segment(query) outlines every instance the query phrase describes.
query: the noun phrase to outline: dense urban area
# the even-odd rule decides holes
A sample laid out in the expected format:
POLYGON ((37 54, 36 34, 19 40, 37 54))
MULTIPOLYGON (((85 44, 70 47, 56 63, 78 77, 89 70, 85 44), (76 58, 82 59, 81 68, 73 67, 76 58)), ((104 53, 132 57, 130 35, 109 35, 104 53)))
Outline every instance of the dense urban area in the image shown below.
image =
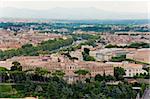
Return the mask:
POLYGON ((34 99, 148 99, 147 94, 149 90, 150 56, 150 32, 149 28, 150 26, 146 20, 84 20, 53 20, 19 19, 0 19, 0 98, 20 98, 31 97, 34 99))

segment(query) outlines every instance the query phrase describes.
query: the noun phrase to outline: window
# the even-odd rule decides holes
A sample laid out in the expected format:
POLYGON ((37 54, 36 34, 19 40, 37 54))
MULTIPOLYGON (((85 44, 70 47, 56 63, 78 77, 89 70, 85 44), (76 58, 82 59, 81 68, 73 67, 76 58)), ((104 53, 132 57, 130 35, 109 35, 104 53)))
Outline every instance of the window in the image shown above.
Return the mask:
POLYGON ((130 72, 131 72, 130 68, 129 71, 130 72))
POLYGON ((130 76, 131 76, 130 72, 129 75, 130 76))

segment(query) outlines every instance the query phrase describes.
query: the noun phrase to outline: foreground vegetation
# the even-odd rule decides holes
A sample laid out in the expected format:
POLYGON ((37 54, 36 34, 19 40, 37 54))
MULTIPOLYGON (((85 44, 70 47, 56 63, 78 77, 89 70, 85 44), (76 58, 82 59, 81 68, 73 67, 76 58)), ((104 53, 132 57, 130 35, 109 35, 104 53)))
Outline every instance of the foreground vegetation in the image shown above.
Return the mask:
MULTIPOLYGON (((125 72, 123 68, 115 68, 115 76, 108 75, 106 76, 105 74, 101 75, 99 74, 94 77, 96 78, 88 78, 77 81, 76 83, 70 84, 63 80, 63 76, 66 74, 63 71, 57 70, 56 71, 51 73, 45 69, 41 68, 37 68, 34 70, 30 70, 22 71, 22 67, 20 63, 16 62, 12 62, 13 65, 10 70, 4 69, 6 68, 1 68, 0 75, 1 82, 2 82, 0 86, 0 97, 10 98, 17 98, 31 96, 39 96, 40 99, 132 99, 130 98, 135 99, 137 93, 136 91, 132 89, 133 85, 129 84, 124 80, 123 76, 125 72), (111 81, 120 81, 122 82, 117 85, 109 85, 106 83, 111 81)), ((78 70, 74 72, 80 77, 80 75, 85 75, 89 73, 90 73, 90 71, 84 70, 78 70)), ((143 90, 146 88, 144 84, 143 86, 143 90)))
POLYGON ((98 82, 100 81, 88 82, 84 83, 82 82, 78 82, 74 84, 71 85, 66 83, 63 79, 56 77, 50 77, 48 82, 44 84, 36 83, 30 81, 26 81, 24 84, 20 85, 5 85, 1 86, 0 85, 1 89, 0 97, 18 97, 35 96, 39 96, 40 99, 128 99, 135 98, 136 94, 136 92, 132 90, 132 86, 128 84, 120 84, 116 86, 111 86, 107 85, 105 81, 98 82))

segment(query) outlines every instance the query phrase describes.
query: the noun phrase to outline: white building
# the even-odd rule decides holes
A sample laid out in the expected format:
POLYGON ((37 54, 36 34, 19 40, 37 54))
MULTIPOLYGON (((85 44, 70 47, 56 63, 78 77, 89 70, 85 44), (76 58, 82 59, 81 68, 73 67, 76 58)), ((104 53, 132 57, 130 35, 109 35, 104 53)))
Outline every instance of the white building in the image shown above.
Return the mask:
POLYGON ((70 53, 71 57, 75 57, 79 59, 78 60, 82 61, 83 59, 82 55, 82 51, 79 49, 80 50, 72 51, 70 53))
POLYGON ((137 64, 125 62, 106 62, 106 64, 110 64, 114 66, 112 67, 121 67, 125 69, 126 76, 125 74, 124 77, 132 77, 136 75, 137 74, 143 74, 148 72, 142 69, 144 67, 140 64, 137 64))
POLYGON ((137 74, 143 74, 148 72, 142 69, 143 66, 140 64, 131 64, 131 63, 127 65, 123 68, 126 70, 126 74, 125 77, 132 77, 136 75, 137 74))

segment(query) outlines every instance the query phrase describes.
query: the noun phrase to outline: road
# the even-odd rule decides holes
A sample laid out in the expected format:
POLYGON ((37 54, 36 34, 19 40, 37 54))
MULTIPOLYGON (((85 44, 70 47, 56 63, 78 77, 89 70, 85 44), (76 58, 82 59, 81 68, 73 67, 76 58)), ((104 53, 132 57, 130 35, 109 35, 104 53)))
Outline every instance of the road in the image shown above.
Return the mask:
POLYGON ((150 88, 147 89, 147 91, 146 89, 142 98, 143 99, 150 99, 150 88))

